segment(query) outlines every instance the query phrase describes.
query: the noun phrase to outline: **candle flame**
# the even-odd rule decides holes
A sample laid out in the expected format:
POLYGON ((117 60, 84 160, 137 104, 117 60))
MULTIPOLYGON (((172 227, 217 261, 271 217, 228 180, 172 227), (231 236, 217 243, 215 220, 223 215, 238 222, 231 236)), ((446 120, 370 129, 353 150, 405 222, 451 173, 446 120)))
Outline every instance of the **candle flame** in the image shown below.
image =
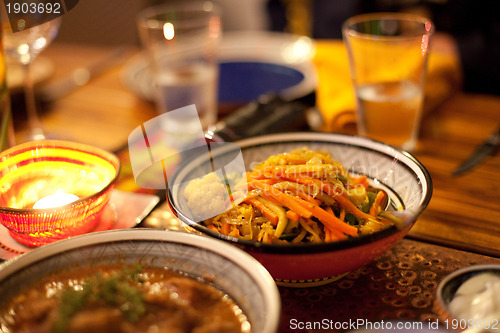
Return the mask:
POLYGON ((73 194, 67 193, 61 190, 57 190, 55 194, 44 197, 39 200, 34 204, 33 209, 44 209, 57 207, 65 205, 73 202, 79 199, 79 197, 73 194))
POLYGON ((171 40, 174 38, 175 34, 175 30, 173 24, 169 22, 168 22, 163 25, 163 30, 164 36, 167 40, 171 40))

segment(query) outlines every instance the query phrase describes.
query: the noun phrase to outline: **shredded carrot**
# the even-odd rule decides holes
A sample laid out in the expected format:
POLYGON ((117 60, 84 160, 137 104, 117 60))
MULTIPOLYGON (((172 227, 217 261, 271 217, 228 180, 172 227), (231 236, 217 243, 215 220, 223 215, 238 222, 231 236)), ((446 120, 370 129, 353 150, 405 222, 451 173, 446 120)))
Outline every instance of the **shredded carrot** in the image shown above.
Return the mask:
POLYGON ((368 178, 364 175, 360 175, 356 177, 351 177, 354 183, 354 184, 359 185, 357 184, 364 186, 366 188, 370 187, 369 186, 368 178))
POLYGON ((385 199, 385 192, 381 191, 379 191, 376 196, 372 205, 370 208, 370 215, 375 216, 377 216, 382 210, 382 203, 385 199))
POLYGON ((322 201, 318 199, 316 199, 308 195, 303 192, 299 192, 298 195, 301 199, 308 201, 317 205, 321 205, 322 203, 322 201))
POLYGON ((278 223, 278 215, 274 213, 271 209, 255 198, 249 198, 244 201, 247 202, 259 210, 273 225, 277 225, 278 223))
POLYGON ((264 183, 259 180, 254 180, 250 185, 262 190, 265 194, 270 196, 277 200, 280 204, 294 211, 303 217, 308 218, 312 215, 310 211, 304 208, 304 206, 297 200, 300 200, 289 195, 269 185, 264 183))
POLYGON ((229 234, 230 230, 229 230, 230 228, 229 223, 225 222, 222 222, 221 231, 222 234, 227 235, 229 234))
POLYGON ((270 178, 261 180, 259 181, 264 182, 267 184, 272 185, 276 184, 279 180, 275 178, 270 178))
POLYGON ((296 174, 292 175, 287 175, 282 178, 284 178, 291 181, 306 185, 317 185, 321 188, 320 184, 321 180, 308 176, 307 176, 296 174))
POLYGON ((365 219, 371 219, 374 218, 370 215, 365 213, 356 207, 349 199, 345 191, 339 192, 338 187, 331 184, 325 181, 320 181, 321 185, 321 189, 326 193, 332 196, 348 211, 352 214, 358 217, 365 219))
MULTIPOLYGON (((307 214, 303 212, 302 208, 306 207, 310 214, 318 218, 325 224, 329 224, 333 227, 347 234, 353 236, 357 235, 357 228, 354 227, 342 221, 333 214, 329 214, 317 205, 314 205, 304 200, 297 198, 294 200, 287 200, 290 198, 294 198, 258 180, 253 180, 251 185, 261 189, 272 196, 283 205, 296 212, 303 217, 308 218, 307 214), (308 206, 303 204, 308 203, 308 206)), ((317 186, 324 192, 332 196, 351 213, 358 217, 372 220, 373 216, 367 214, 358 209, 348 198, 346 192, 339 192, 336 186, 324 181, 307 176, 299 175, 289 175, 282 178, 293 181, 309 186, 317 186)))
POLYGON ((349 238, 345 235, 345 234, 338 230, 330 228, 329 226, 325 226, 325 230, 328 230, 330 234, 332 239, 337 240, 341 240, 349 238))
POLYGON ((275 199, 275 198, 271 196, 266 194, 267 193, 260 193, 259 195, 260 197, 265 199, 277 205, 281 205, 281 203, 275 199))
POLYGON ((289 191, 295 195, 306 201, 311 202, 309 203, 320 205, 321 203, 321 201, 314 198, 309 195, 298 189, 294 189, 290 190, 286 190, 289 191))
POLYGON ((363 212, 356 207, 349 199, 346 192, 338 188, 339 187, 331 184, 331 183, 310 177, 306 176, 296 175, 291 176, 287 176, 286 178, 292 181, 295 181, 302 184, 310 186, 318 186, 322 191, 331 196, 336 200, 343 206, 352 214, 358 217, 365 219, 372 219, 372 216, 363 212))
POLYGON ((358 229, 342 221, 333 214, 329 213, 320 207, 319 206, 306 203, 308 204, 307 208, 312 214, 314 216, 320 220, 324 225, 329 225, 331 228, 339 230, 347 234, 352 236, 356 236, 358 232, 358 229))
POLYGON ((298 221, 300 217, 300 215, 294 211, 290 210, 287 210, 286 215, 290 220, 294 221, 298 221))
MULTIPOLYGON (((338 230, 333 228, 329 225, 325 225, 325 233, 329 232, 328 233, 331 240, 331 241, 338 240, 347 239, 347 236, 342 232, 338 230)), ((345 209, 342 208, 339 215, 339 219, 340 221, 344 221, 345 217, 345 209)), ((329 206, 325 208, 325 211, 330 214, 334 215, 334 213, 331 207, 329 206)))
POLYGON ((325 235, 325 242, 331 242, 332 240, 332 235, 329 228, 325 227, 324 229, 325 235))
POLYGON ((212 224, 211 224, 207 226, 207 228, 213 231, 218 232, 219 232, 219 231, 216 226, 215 226, 212 224))
POLYGON ((367 220, 373 219, 373 216, 370 215, 365 213, 356 207, 349 199, 342 196, 335 197, 341 205, 349 212, 357 217, 367 220))
POLYGON ((330 195, 335 197, 341 194, 341 192, 338 192, 333 185, 330 184, 319 179, 314 178, 309 176, 299 175, 287 175, 285 178, 288 180, 295 182, 315 188, 319 188, 322 191, 330 195))
POLYGON ((233 228, 229 233, 228 235, 233 237, 237 237, 240 236, 239 229, 237 228, 233 228))

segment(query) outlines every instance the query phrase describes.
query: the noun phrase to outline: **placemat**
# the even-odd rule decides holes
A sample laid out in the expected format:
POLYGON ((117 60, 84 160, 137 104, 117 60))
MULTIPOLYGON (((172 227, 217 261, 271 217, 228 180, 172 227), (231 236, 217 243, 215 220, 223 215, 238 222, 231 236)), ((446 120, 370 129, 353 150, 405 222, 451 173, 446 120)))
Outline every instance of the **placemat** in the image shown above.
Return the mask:
POLYGON ((345 329, 335 329, 340 325, 364 320, 373 323, 392 320, 412 320, 423 321, 426 328, 429 321, 435 322, 440 319, 435 304, 436 289, 441 280, 447 275, 461 268, 477 264, 500 263, 500 259, 411 240, 405 238, 376 261, 350 273, 342 279, 325 286, 304 289, 280 288, 283 308, 281 332, 314 332, 341 331, 345 329), (327 329, 300 330, 298 324, 328 321, 327 329))

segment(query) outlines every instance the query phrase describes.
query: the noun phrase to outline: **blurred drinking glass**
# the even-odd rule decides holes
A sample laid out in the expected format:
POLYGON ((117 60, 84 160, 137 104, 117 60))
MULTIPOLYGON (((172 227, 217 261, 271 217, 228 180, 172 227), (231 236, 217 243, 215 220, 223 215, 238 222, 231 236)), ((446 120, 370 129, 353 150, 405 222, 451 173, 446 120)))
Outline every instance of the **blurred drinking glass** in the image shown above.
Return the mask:
MULTIPOLYGON (((6 62, 2 45, 3 45, 3 34, 0 30, 0 152, 14 145, 14 136, 12 120, 10 106, 10 100, 8 88, 7 83, 7 79, 6 75, 7 73, 6 62)), ((3 17, 0 17, 0 23, 3 23, 3 17)))
MULTIPOLYGON (((30 17, 25 19, 21 16, 16 19, 18 25, 15 32, 11 29, 5 8, 2 8, 3 47, 7 56, 13 59, 21 65, 23 69, 24 79, 24 89, 28 122, 30 130, 27 140, 33 140, 44 139, 49 136, 44 132, 43 127, 38 115, 35 97, 33 80, 31 76, 30 66, 39 53, 43 51, 52 41, 57 35, 61 21, 61 17, 47 21, 47 16, 50 13, 26 13, 30 17), (24 23, 29 20, 30 23, 35 24, 33 27, 24 29, 24 23)), ((40 4, 46 4, 41 0, 33 0, 29 3, 40 4)))
POLYGON ((198 112, 199 118, 191 113, 176 112, 162 125, 163 130, 171 134, 188 135, 200 130, 200 120, 203 130, 216 122, 217 114, 218 66, 216 56, 217 44, 221 34, 221 21, 216 7, 209 1, 202 2, 190 2, 157 6, 146 9, 138 15, 138 27, 141 39, 150 59, 150 66, 155 88, 156 103, 160 113, 164 113, 194 104, 198 112))
POLYGON ((429 19, 411 14, 397 13, 375 13, 359 15, 348 19, 342 26, 343 37, 348 53, 351 75, 357 100, 357 125, 359 134, 411 151, 415 149, 417 143, 424 98, 423 91, 430 40, 435 28, 429 19))

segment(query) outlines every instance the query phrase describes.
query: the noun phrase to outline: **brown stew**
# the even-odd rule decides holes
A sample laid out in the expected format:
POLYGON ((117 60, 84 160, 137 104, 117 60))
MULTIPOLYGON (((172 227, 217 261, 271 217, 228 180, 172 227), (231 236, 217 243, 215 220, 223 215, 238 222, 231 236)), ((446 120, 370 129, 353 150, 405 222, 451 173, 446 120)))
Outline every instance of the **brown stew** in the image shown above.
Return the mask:
POLYGON ((250 332, 249 324, 239 308, 228 296, 208 284, 164 268, 133 266, 104 266, 76 268, 51 275, 34 284, 8 302, 0 311, 0 332, 71 332, 95 332, 192 332, 199 333, 210 332, 233 333, 250 332))

